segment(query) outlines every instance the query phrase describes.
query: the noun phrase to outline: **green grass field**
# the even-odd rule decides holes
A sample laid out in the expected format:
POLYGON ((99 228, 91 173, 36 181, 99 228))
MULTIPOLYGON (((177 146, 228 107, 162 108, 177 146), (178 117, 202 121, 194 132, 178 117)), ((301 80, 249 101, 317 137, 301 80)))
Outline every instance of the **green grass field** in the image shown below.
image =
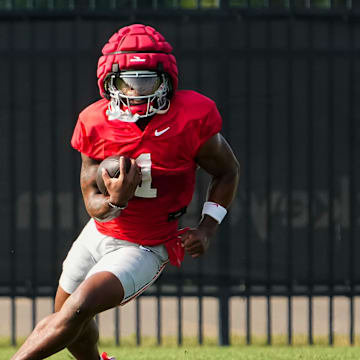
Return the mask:
MULTIPOLYGON (((243 346, 219 347, 215 346, 195 347, 183 347, 179 348, 173 347, 151 347, 146 346, 138 348, 128 347, 121 348, 111 347, 101 348, 120 360, 124 359, 139 360, 228 360, 232 359, 249 360, 301 360, 356 360, 360 359, 360 347, 336 347, 316 346, 312 347, 306 346, 297 346, 293 347, 281 346, 274 346, 270 347, 262 346, 243 346)), ((4 347, 0 347, 0 360, 9 360, 11 356, 15 352, 14 348, 4 347)), ((70 360, 74 358, 65 350, 49 358, 56 360, 70 360)))
MULTIPOLYGON (((184 336, 182 348, 177 346, 177 338, 172 336, 166 336, 162 338, 162 346, 158 347, 155 338, 143 336, 141 346, 137 347, 135 334, 130 336, 121 338, 121 347, 115 347, 112 339, 103 339, 100 343, 100 350, 105 351, 110 355, 115 356, 117 360, 212 360, 230 360, 234 359, 245 360, 330 360, 360 360, 360 336, 355 337, 355 346, 349 346, 348 336, 338 335, 334 337, 334 347, 328 346, 328 336, 314 336, 315 346, 307 346, 308 337, 304 335, 296 335, 293 339, 293 346, 287 346, 287 339, 285 335, 272 336, 273 346, 267 346, 265 337, 252 337, 252 346, 245 345, 246 341, 245 336, 231 336, 232 347, 217 347, 217 338, 204 337, 204 346, 199 346, 195 337, 184 336)), ((14 348, 9 346, 10 338, 0 338, 0 360, 9 360, 15 352, 14 348)), ((73 357, 65 350, 48 358, 55 360, 73 360, 73 357)), ((18 339, 20 345, 25 339, 18 339)))

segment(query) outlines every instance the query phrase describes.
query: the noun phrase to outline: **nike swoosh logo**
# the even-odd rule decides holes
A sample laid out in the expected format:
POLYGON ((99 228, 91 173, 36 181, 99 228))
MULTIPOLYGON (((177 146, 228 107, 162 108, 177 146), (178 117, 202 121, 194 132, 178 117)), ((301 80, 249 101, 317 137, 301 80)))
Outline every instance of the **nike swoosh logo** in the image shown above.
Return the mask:
POLYGON ((159 136, 163 134, 171 128, 169 127, 166 128, 160 131, 156 130, 155 131, 155 136, 159 136))

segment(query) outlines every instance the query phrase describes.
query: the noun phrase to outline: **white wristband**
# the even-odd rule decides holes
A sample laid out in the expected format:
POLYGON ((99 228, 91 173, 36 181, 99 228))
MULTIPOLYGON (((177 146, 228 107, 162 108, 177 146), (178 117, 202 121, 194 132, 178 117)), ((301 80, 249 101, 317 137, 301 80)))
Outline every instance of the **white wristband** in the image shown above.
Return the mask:
POLYGON ((227 210, 222 206, 214 202, 208 201, 204 203, 204 204, 202 212, 202 216, 207 215, 208 215, 214 219, 220 224, 226 215, 227 214, 227 210))
POLYGON ((114 208, 112 209, 122 210, 126 209, 127 205, 123 206, 119 206, 110 202, 109 200, 108 203, 109 207, 114 208))

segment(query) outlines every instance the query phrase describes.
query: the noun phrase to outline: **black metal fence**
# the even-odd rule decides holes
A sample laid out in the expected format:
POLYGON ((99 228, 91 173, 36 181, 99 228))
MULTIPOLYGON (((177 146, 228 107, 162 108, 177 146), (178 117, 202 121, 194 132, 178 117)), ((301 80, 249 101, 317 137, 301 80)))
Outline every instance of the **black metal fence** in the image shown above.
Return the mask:
MULTIPOLYGON (((329 343, 333 344, 333 296, 342 295, 349 297, 349 341, 354 344, 354 296, 359 295, 360 263, 356 260, 360 247, 356 240, 359 234, 359 125, 360 108, 358 104, 360 78, 359 45, 360 34, 359 13, 351 1, 333 3, 326 8, 296 7, 299 2, 290 1, 282 8, 258 8, 230 6, 232 2, 220 1, 218 7, 209 11, 200 10, 137 9, 133 7, 110 12, 76 10, 62 11, 0 11, 0 91, 1 105, 0 139, 2 168, 0 182, 2 188, 0 216, 2 244, 0 258, 0 296, 12 298, 12 343, 16 342, 16 296, 33 298, 33 324, 36 318, 36 297, 54 295, 63 258, 87 218, 82 203, 79 185, 80 157, 68 145, 80 109, 99 98, 96 83, 96 65, 102 45, 119 28, 132 22, 142 22, 156 27, 174 47, 180 70, 180 87, 198 90, 216 101, 224 119, 223 133, 234 149, 242 166, 241 186, 231 212, 222 226, 206 257, 196 262, 187 258, 182 269, 169 268, 159 281, 144 295, 157 296, 159 306, 162 296, 179 296, 179 330, 178 343, 182 343, 181 300, 184 296, 199 296, 199 342, 202 343, 202 297, 215 296, 220 300, 220 344, 229 344, 229 298, 242 295, 247 301, 247 342, 251 344, 250 297, 267 296, 267 342, 272 343, 271 316, 271 297, 277 294, 288 298, 288 342, 292 344, 292 298, 300 295, 308 297, 308 342, 313 343, 313 296, 329 296, 329 343)), ((183 224, 196 225, 206 190, 207 176, 200 172, 197 191, 183 224)))

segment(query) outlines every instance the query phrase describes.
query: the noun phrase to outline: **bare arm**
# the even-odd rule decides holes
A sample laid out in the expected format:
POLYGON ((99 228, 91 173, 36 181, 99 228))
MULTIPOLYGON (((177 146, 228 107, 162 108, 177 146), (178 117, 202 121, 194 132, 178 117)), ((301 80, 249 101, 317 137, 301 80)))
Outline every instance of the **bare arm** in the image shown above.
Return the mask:
POLYGON ((131 161, 131 168, 127 174, 125 170, 125 162, 123 158, 120 158, 119 162, 120 166, 120 174, 119 178, 110 178, 106 171, 103 175, 104 182, 108 190, 109 196, 104 196, 99 190, 96 184, 96 175, 99 164, 99 162, 81 153, 82 159, 82 164, 80 178, 80 183, 85 206, 88 213, 91 217, 103 222, 111 220, 120 215, 120 210, 110 207, 109 202, 121 207, 126 206, 129 199, 133 196, 137 186, 140 181, 140 176, 138 167, 133 159, 131 161))
MULTIPOLYGON (((240 166, 230 146, 221 134, 218 133, 207 141, 200 149, 196 159, 198 164, 208 173, 213 176, 208 189, 207 200, 217 203, 228 209, 230 206, 236 194, 239 178, 240 170, 240 166)), ((212 224, 217 225, 216 221, 206 215, 198 227, 212 224)), ((209 226, 212 228, 217 226, 209 226)))
MULTIPOLYGON (((200 167, 212 176, 208 189, 207 200, 217 203, 228 210, 236 194, 239 178, 240 166, 231 148, 222 135, 218 133, 211 138, 206 142, 202 146, 197 153, 196 160, 200 167)), ((205 215, 200 222, 197 228, 189 231, 182 236, 182 240, 186 251, 194 258, 196 258, 203 254, 207 249, 209 244, 209 240, 215 233, 219 225, 212 217, 205 215)))

